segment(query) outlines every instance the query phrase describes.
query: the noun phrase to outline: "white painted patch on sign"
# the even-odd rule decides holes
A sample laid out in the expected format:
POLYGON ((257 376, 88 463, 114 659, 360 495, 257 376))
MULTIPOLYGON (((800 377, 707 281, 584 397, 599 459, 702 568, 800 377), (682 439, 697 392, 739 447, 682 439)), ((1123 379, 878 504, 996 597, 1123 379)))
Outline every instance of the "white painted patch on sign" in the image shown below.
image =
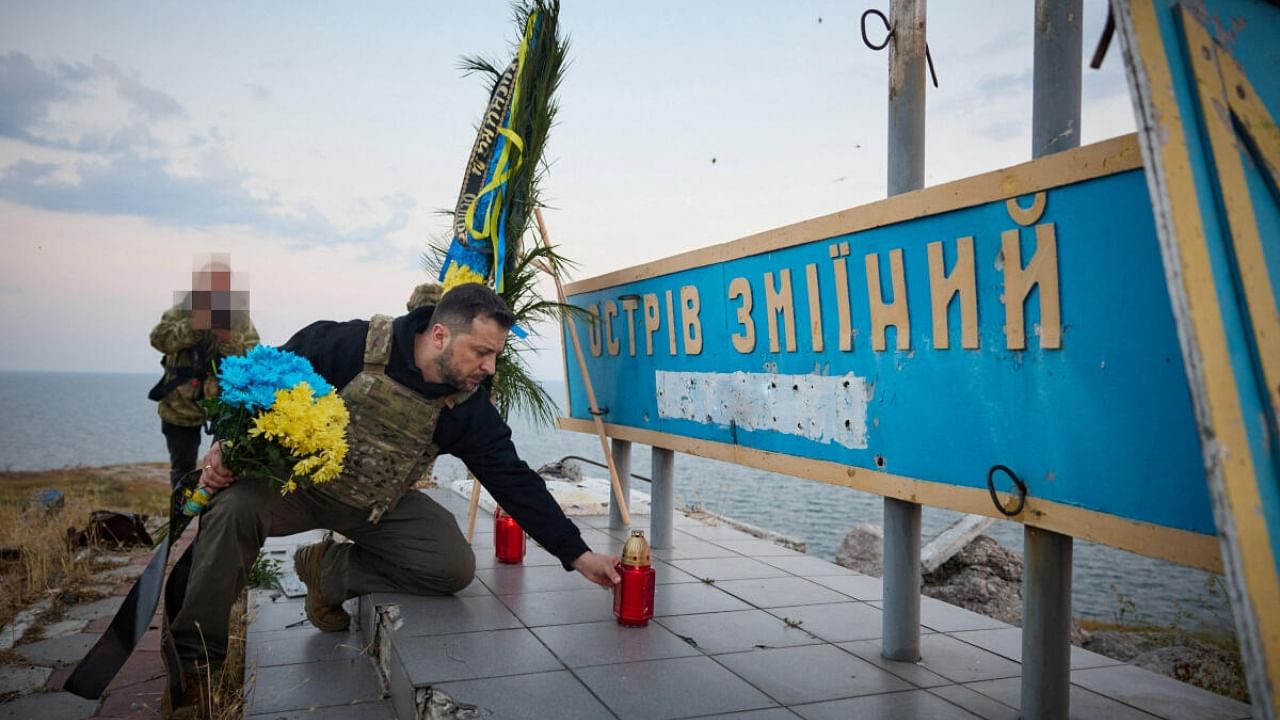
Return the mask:
POLYGON ((685 420, 747 430, 768 430, 802 437, 825 444, 835 443, 853 449, 865 449, 867 445, 867 422, 868 392, 866 380, 850 373, 842 376, 807 375, 788 375, 772 373, 709 373, 656 371, 657 405, 660 417, 685 420))

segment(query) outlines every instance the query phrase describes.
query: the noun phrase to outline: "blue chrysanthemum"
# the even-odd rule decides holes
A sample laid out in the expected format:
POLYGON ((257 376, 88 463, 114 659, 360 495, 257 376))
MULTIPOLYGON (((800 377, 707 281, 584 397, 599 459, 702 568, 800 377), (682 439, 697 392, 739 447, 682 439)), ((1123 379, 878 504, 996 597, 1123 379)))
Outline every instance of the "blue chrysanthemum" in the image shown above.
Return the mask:
POLYGON ((304 381, 310 385, 316 398, 332 392, 333 388, 315 371, 306 359, 293 353, 265 345, 257 345, 244 356, 227 357, 223 362, 218 376, 219 384, 219 400, 225 405, 242 408, 251 412, 270 408, 275 400, 275 395, 278 390, 291 388, 304 381))

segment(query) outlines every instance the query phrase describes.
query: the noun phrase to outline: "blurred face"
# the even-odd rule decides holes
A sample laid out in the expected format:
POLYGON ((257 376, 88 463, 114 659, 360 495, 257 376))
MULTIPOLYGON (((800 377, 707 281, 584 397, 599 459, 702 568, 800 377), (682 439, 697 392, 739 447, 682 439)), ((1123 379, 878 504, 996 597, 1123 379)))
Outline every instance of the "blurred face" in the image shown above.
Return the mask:
POLYGON ((444 346, 431 362, 437 376, 434 380, 465 390, 473 390, 494 373, 497 358, 505 344, 507 333, 498 323, 488 318, 477 317, 472 321, 470 332, 455 334, 450 332, 446 326, 436 325, 431 328, 432 338, 444 346))

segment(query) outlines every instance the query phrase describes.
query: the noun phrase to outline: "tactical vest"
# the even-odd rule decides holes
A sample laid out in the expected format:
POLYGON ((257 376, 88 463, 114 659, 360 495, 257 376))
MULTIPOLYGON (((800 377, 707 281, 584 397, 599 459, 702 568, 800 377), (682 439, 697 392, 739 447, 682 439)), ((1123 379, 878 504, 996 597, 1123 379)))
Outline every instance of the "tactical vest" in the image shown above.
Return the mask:
POLYGON ((385 375, 393 338, 392 317, 377 314, 371 319, 364 354, 364 368, 340 393, 346 405, 350 418, 347 430, 348 451, 342 473, 331 481, 313 486, 316 491, 351 506, 370 510, 369 521, 375 523, 401 499, 424 474, 429 473, 439 452, 433 438, 440 413, 466 400, 475 391, 464 391, 436 399, 427 399, 385 375))

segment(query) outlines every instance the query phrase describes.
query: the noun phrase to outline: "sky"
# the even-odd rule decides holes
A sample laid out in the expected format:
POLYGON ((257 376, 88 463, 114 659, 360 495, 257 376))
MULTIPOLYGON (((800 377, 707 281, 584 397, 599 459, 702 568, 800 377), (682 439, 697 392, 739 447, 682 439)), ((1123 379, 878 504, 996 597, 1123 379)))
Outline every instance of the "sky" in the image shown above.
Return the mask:
MULTIPOLYGON (((462 174, 485 101, 487 81, 459 70, 460 57, 479 54, 505 66, 516 31, 507 2, 255 3, 77 2, 0 0, 0 370, 147 372, 157 368, 147 335, 179 289, 190 287, 193 260, 211 253, 229 253, 264 343, 281 344, 308 322, 401 313, 412 287, 429 279, 419 260, 429 243, 446 238, 462 174)), ((570 42, 568 71, 558 97, 561 110, 547 148, 546 217, 551 239, 576 266, 570 278, 582 279, 882 199, 886 193, 887 52, 867 49, 859 35, 859 15, 880 3, 651 0, 647 3, 565 2, 559 21, 570 42)), ((928 37, 940 84, 927 95, 926 185, 959 179, 1030 160, 1033 3, 1003 0, 974 13, 972 2, 929 3, 928 37)), ((1086 144, 1134 131, 1119 47, 1114 44, 1101 71, 1084 69, 1082 141, 1086 144)), ((560 379, 563 365, 557 330, 537 327, 529 363, 538 378, 560 379)), ((1105 0, 1085 0, 1083 54, 1090 57, 1106 17, 1105 0)))

